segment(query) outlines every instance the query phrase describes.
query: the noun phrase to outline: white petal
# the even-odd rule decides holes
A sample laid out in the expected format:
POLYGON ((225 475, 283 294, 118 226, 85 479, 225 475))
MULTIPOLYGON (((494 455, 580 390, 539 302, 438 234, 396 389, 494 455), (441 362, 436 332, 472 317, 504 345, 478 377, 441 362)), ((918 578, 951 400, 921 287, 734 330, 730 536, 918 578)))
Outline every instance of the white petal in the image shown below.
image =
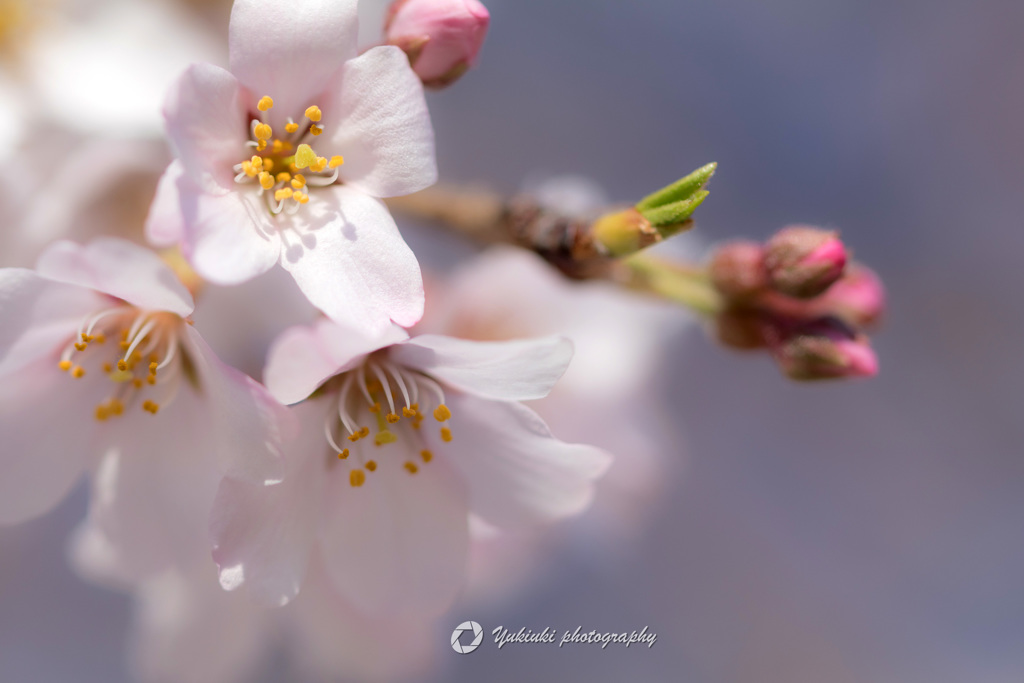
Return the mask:
MULTIPOLYGON (((72 340, 85 316, 104 307, 104 298, 91 290, 46 279, 29 270, 17 268, 0 269, 0 378, 43 356, 52 356, 55 351, 72 340)), ((55 367, 57 360, 51 361, 55 367)))
POLYGON ((573 347, 569 340, 556 336, 539 339, 501 342, 472 341, 437 335, 420 335, 394 347, 389 353, 391 358, 402 365, 418 369, 448 385, 483 398, 498 400, 528 400, 545 397, 565 371, 572 357, 573 347))
POLYGON ((296 326, 288 329, 275 340, 269 352, 264 377, 267 387, 273 396, 283 403, 290 404, 303 400, 328 378, 358 365, 367 354, 406 339, 408 335, 402 328, 392 324, 382 334, 373 336, 365 335, 360 330, 352 331, 327 320, 321 320, 312 326, 296 326))
POLYGON ((311 401, 293 409, 299 418, 302 430, 298 438, 289 445, 286 474, 280 483, 264 484, 230 478, 223 479, 214 502, 210 528, 214 541, 213 556, 220 570, 221 585, 227 590, 233 590, 244 584, 252 595, 261 602, 277 605, 284 605, 297 594, 304 578, 311 548, 323 514, 323 492, 327 476, 326 458, 335 455, 328 452, 322 429, 327 409, 323 401, 311 401))
POLYGON ((433 131, 420 81, 410 67, 407 56, 395 46, 381 46, 369 50, 358 58, 346 63, 335 91, 333 104, 325 112, 325 129, 331 136, 330 151, 344 156, 345 162, 340 168, 340 177, 348 184, 376 197, 398 196, 418 191, 432 185, 437 178, 433 131))
POLYGON ((367 681, 422 680, 428 677, 430 659, 438 650, 433 637, 433 623, 424 619, 370 617, 360 612, 340 595, 326 574, 322 561, 317 554, 311 564, 303 590, 285 614, 289 629, 293 636, 294 660, 302 673, 308 673, 311 680, 352 680, 367 681))
POLYGON ((58 370, 55 361, 42 359, 5 378, 0 384, 0 433, 3 437, 0 455, 0 523, 9 524, 20 522, 42 514, 57 504, 70 490, 85 466, 94 443, 96 423, 92 408, 99 399, 90 393, 95 389, 87 382, 75 380, 58 370))
POLYGON ((285 117, 292 116, 298 122, 308 104, 324 104, 314 101, 324 90, 330 78, 344 62, 357 56, 357 0, 305 0, 299 3, 287 3, 276 0, 236 0, 232 10, 229 31, 230 69, 257 99, 267 94, 274 99, 274 106, 269 113, 274 126, 283 126, 285 117))
POLYGON ((211 440, 211 417, 199 396, 189 387, 183 387, 174 402, 152 416, 136 406, 106 423, 105 437, 111 444, 94 475, 88 522, 112 549, 119 561, 117 579, 141 580, 171 567, 186 567, 209 558, 207 522, 221 472, 211 440))
POLYGON ((280 479, 284 466, 281 454, 282 444, 295 434, 294 417, 270 395, 263 386, 237 370, 222 363, 192 326, 186 326, 185 344, 199 379, 199 387, 210 422, 209 432, 204 435, 205 441, 211 444, 212 455, 222 472, 235 477, 260 483, 280 479))
POLYGON ((192 296, 165 263, 152 251, 127 241, 114 238, 99 238, 84 246, 68 241, 57 241, 40 256, 36 271, 42 276, 55 281, 68 283, 114 296, 143 309, 168 311, 183 316, 190 315, 194 306, 192 296))
POLYGON ((248 126, 237 80, 228 71, 210 64, 194 64, 187 69, 171 88, 164 106, 168 134, 187 174, 204 189, 213 190, 217 188, 230 189, 234 184, 234 165, 248 158, 245 142, 249 139, 248 126))
POLYGON ((481 400, 471 396, 455 394, 446 398, 452 413, 450 425, 454 440, 442 443, 432 428, 425 433, 432 442, 436 454, 453 462, 469 483, 472 510, 489 523, 502 528, 519 527, 552 520, 582 511, 592 498, 593 481, 607 469, 612 459, 607 453, 595 447, 564 443, 554 438, 542 420, 532 411, 518 403, 481 400))
POLYGON ((186 228, 185 254, 200 275, 206 279, 221 285, 239 284, 259 275, 273 266, 280 257, 280 236, 268 210, 260 204, 254 190, 248 187, 222 194, 213 194, 203 191, 186 177, 181 177, 178 183, 180 202, 186 228))
POLYGON ((337 588, 357 607, 371 615, 435 615, 449 608, 464 581, 468 550, 468 513, 465 487, 448 465, 439 459, 421 466, 414 476, 404 470, 401 452, 380 450, 378 470, 368 475, 362 487, 353 488, 344 472, 335 473, 327 497, 329 508, 320 539, 325 565, 337 588))
POLYGON ((416 257, 406 244, 383 203, 349 187, 340 186, 318 191, 317 207, 311 199, 306 208, 318 213, 304 219, 302 244, 293 243, 283 251, 281 263, 293 276, 310 301, 336 322, 369 334, 377 334, 390 326, 390 320, 407 328, 418 321, 423 312, 423 292, 422 279, 416 257))
POLYGON ((158 183, 155 196, 149 210, 145 225, 145 233, 148 241, 158 247, 167 247, 176 245, 185 238, 185 229, 180 200, 178 184, 184 173, 184 168, 180 161, 174 161, 169 165, 158 183))
POLYGON ((135 594, 135 613, 129 647, 135 680, 166 683, 239 683, 257 679, 259 672, 266 664, 274 632, 272 626, 279 614, 254 605, 246 596, 224 592, 217 583, 216 570, 212 564, 206 563, 187 574, 170 572, 146 583, 135 594))

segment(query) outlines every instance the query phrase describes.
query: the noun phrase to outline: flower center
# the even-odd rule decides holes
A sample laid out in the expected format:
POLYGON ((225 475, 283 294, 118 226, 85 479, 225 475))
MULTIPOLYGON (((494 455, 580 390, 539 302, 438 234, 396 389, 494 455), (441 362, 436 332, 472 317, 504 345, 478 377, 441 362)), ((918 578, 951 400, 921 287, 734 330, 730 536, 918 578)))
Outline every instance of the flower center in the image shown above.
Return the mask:
POLYGON ((284 211, 292 215, 309 201, 310 189, 334 184, 338 178, 338 168, 345 162, 342 156, 334 155, 329 158, 318 155, 309 142, 324 131, 318 124, 323 117, 319 106, 313 105, 304 110, 302 126, 289 117, 283 135, 276 135, 270 124, 265 121, 265 113, 273 107, 272 97, 264 96, 258 101, 259 118, 252 118, 250 124, 250 140, 246 145, 255 148, 256 154, 234 166, 235 182, 241 184, 256 184, 258 196, 262 197, 271 213, 276 215, 284 211))
POLYGON ((446 443, 453 439, 448 423, 451 413, 445 402, 443 389, 435 380, 417 371, 412 371, 380 358, 371 358, 359 367, 342 374, 335 379, 339 387, 335 400, 337 409, 328 415, 325 425, 325 437, 340 459, 349 465, 349 482, 354 488, 365 484, 367 474, 377 470, 376 450, 386 447, 404 456, 402 466, 410 475, 416 474, 421 466, 430 462, 435 457, 427 445, 421 431, 426 412, 431 412, 435 420, 441 424, 440 437, 446 443), (341 447, 335 437, 340 426, 347 434, 348 447, 341 447))
POLYGON ((100 422, 119 416, 136 404, 144 411, 154 415, 172 402, 178 391, 182 374, 188 371, 188 358, 179 348, 179 330, 184 321, 177 315, 165 312, 147 312, 128 305, 119 305, 98 312, 83 320, 77 335, 62 353, 59 368, 77 380, 97 373, 104 375, 114 384, 107 399, 96 405, 95 417, 100 422))

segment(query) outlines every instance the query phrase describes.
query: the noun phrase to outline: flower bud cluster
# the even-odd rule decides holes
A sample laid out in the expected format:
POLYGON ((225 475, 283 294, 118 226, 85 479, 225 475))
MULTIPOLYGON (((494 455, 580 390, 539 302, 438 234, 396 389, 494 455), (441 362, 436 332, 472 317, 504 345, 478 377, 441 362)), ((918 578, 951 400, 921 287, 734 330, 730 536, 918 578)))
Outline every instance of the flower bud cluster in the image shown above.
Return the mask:
POLYGON ((808 226, 790 226, 778 232, 764 244, 747 241, 730 242, 722 246, 712 255, 708 268, 709 281, 725 303, 716 320, 716 333, 723 344, 738 349, 768 349, 786 375, 799 380, 868 376, 877 374, 878 363, 864 330, 877 323, 883 313, 885 296, 881 281, 872 271, 860 264, 848 264, 848 251, 836 233, 808 226))

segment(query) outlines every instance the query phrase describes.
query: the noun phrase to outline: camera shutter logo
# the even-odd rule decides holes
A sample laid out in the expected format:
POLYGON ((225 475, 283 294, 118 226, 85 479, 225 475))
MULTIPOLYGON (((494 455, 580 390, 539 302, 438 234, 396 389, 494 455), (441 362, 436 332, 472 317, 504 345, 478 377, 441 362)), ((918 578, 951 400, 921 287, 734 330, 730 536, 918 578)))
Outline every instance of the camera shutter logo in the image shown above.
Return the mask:
POLYGON ((483 630, 480 624, 474 621, 464 621, 453 632, 451 638, 451 644, 453 649, 460 654, 468 654, 474 651, 481 645, 484 635, 483 630), (464 633, 472 633, 472 641, 467 644, 462 643, 462 637, 464 633))

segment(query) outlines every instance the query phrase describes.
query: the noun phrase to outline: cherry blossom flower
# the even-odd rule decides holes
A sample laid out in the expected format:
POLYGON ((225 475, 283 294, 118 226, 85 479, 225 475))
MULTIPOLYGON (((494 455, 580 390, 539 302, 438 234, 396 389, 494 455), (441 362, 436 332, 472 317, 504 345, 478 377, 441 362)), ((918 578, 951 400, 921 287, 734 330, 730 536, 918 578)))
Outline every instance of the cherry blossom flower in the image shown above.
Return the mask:
POLYGON ((607 468, 610 457, 599 449, 557 441, 537 415, 517 402, 545 396, 568 365, 572 345, 558 337, 529 341, 485 343, 428 335, 411 338, 397 326, 371 338, 324 321, 313 327, 292 327, 272 347, 265 376, 268 388, 283 403, 305 401, 293 408, 300 425, 299 437, 286 446, 287 469, 281 484, 263 485, 226 478, 221 485, 213 513, 214 557, 221 569, 221 585, 230 590, 244 584, 259 598, 283 605, 299 591, 311 549, 318 546, 337 591, 358 608, 371 614, 435 614, 448 607, 463 582, 469 537, 468 520, 471 511, 498 528, 520 528, 580 512, 591 500, 593 480, 607 468))
POLYGON ((120 239, 104 238, 85 246, 58 241, 41 255, 35 271, 16 268, 0 269, 0 431, 5 437, 0 459, 5 472, 0 489, 0 522, 15 523, 46 512, 64 496, 83 471, 92 471, 93 494, 88 521, 121 556, 120 572, 126 576, 144 575, 174 562, 179 555, 192 557, 197 546, 207 549, 206 522, 218 480, 224 473, 261 482, 280 476, 278 444, 286 435, 288 415, 259 384, 219 362, 190 323, 193 299, 164 263, 148 250, 120 239))
POLYGON ((356 0, 318 0, 289 5, 266 0, 239 0, 233 6, 229 35, 231 72, 209 64, 192 65, 178 81, 164 105, 168 131, 178 158, 163 177, 146 227, 149 238, 157 245, 180 244, 200 276, 219 284, 243 283, 280 262, 311 302, 333 319, 377 333, 392 321, 409 326, 422 314, 423 298, 419 266, 380 198, 410 193, 431 185, 436 179, 432 131, 421 85, 400 49, 384 45, 357 55, 356 0))

